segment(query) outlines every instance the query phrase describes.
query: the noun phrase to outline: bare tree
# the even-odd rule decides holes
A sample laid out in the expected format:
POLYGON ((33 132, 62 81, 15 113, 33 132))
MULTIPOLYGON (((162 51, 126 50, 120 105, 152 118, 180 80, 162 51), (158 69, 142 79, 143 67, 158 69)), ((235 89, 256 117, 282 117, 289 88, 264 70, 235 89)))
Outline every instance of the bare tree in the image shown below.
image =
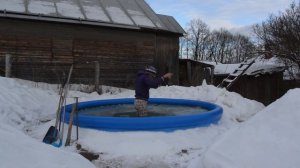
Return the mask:
POLYGON ((204 42, 207 38, 209 35, 209 29, 206 23, 205 23, 199 19, 193 19, 195 20, 191 20, 188 25, 188 29, 187 32, 190 38, 191 43, 193 51, 193 56, 195 60, 197 60, 199 59, 201 54, 204 53, 204 42))
POLYGON ((237 34, 232 38, 234 38, 234 42, 233 51, 234 52, 232 58, 232 63, 238 63, 244 61, 249 58, 253 57, 253 53, 256 49, 256 46, 251 41, 249 37, 238 34, 237 34))
POLYGON ((255 49, 255 45, 251 42, 250 38, 239 34, 234 35, 227 30, 225 29, 221 29, 217 31, 213 31, 210 35, 207 41, 207 59, 210 60, 217 62, 224 63, 239 63, 253 56, 253 54, 252 54, 255 49))
POLYGON ((261 41, 261 46, 263 46, 263 49, 270 52, 275 55, 283 59, 289 60, 294 63, 300 68, 300 11, 300 1, 298 4, 292 3, 288 9, 284 12, 279 14, 279 16, 271 15, 268 20, 264 22, 260 25, 255 25, 254 30, 257 36, 261 41))
POLYGON ((185 38, 184 37, 180 37, 179 40, 179 57, 182 58, 184 57, 184 53, 185 43, 185 38))
POLYGON ((221 29, 217 31, 210 32, 209 28, 204 22, 199 19, 195 19, 190 21, 186 30, 187 34, 181 39, 180 44, 180 50, 181 56, 184 56, 188 58, 192 58, 195 60, 209 60, 217 62, 226 63, 238 63, 241 61, 243 61, 250 56, 254 49, 255 48, 249 37, 244 36, 239 34, 234 35, 225 29, 221 29))
POLYGON ((180 41, 180 51, 179 51, 181 59, 182 58, 187 58, 191 57, 192 53, 191 55, 191 40, 189 34, 185 34, 182 38, 181 36, 179 43, 180 41))

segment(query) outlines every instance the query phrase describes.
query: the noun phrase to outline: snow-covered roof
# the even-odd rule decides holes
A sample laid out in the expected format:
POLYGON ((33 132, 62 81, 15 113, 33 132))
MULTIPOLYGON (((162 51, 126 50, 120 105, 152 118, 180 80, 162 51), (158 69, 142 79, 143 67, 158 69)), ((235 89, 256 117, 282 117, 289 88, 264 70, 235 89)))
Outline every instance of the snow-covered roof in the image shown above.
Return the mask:
POLYGON ((208 66, 213 67, 215 66, 215 63, 207 61, 202 61, 190 59, 184 58, 180 58, 179 61, 190 61, 191 62, 204 64, 208 66))
MULTIPOLYGON (((275 59, 266 59, 258 58, 254 61, 256 62, 250 66, 243 75, 256 76, 256 75, 267 74, 271 74, 275 72, 282 72, 285 70, 285 66, 283 64, 279 64, 275 59)), ((241 64, 218 64, 216 65, 215 66, 215 75, 227 75, 234 72, 240 65, 241 64)))
POLYGON ((157 30, 167 31, 175 33, 183 34, 184 30, 172 16, 157 15, 144 0, 0 0, 0 17, 20 18, 25 19, 41 20, 74 23, 88 24, 95 25, 137 29, 146 28, 157 30))

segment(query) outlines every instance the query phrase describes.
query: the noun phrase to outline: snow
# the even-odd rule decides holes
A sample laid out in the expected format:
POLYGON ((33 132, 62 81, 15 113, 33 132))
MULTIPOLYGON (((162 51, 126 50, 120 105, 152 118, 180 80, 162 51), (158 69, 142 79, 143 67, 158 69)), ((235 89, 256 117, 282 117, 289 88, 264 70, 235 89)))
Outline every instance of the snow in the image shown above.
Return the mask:
POLYGON ((144 10, 145 14, 145 16, 146 14, 149 18, 157 27, 162 29, 167 30, 167 29, 163 24, 161 20, 160 20, 158 15, 156 14, 155 13, 148 4, 144 1, 136 1, 139 7, 140 6, 143 12, 144 10))
POLYGON ((80 168, 84 167, 86 168, 90 168, 94 167, 93 164, 83 158, 78 154, 54 148, 48 145, 42 143, 26 135, 22 132, 16 129, 4 124, 0 124, 0 153, 1 167, 6 168, 15 168, 19 167, 28 168, 38 167, 49 168, 63 168, 72 166, 72 168, 80 168))
POLYGON ((138 25, 150 27, 156 27, 152 22, 145 14, 143 10, 138 5, 136 1, 120 1, 121 4, 124 8, 125 11, 126 9, 128 13, 134 22, 138 25))
POLYGON ((142 12, 133 10, 128 10, 128 14, 129 13, 136 24, 139 25, 151 27, 155 27, 153 23, 152 24, 151 20, 146 17, 142 12))
POLYGON ((49 14, 49 15, 53 14, 55 17, 56 11, 55 6, 53 2, 37 0, 30 0, 32 1, 28 1, 28 8, 29 12, 39 14, 49 14))
MULTIPOLYGON (((79 128, 79 141, 72 142, 76 139, 74 126, 71 146, 57 148, 41 142, 50 126, 55 124, 55 114, 59 98, 57 86, 43 83, 38 83, 21 80, 0 77, 0 159, 1 167, 15 168, 20 167, 26 168, 39 167, 47 168, 58 167, 96 167, 133 168, 140 167, 155 168, 159 167, 190 168, 234 168, 271 167, 275 168, 288 167, 294 168, 299 167, 300 163, 298 157, 300 153, 300 147, 298 143, 300 139, 300 135, 297 127, 300 123, 300 116, 299 112, 300 104, 300 89, 291 90, 275 102, 266 107, 261 103, 247 99, 236 93, 205 84, 195 87, 166 86, 150 90, 151 97, 177 98, 207 101, 223 106, 224 112, 219 124, 209 126, 171 132, 149 132, 145 131, 127 132, 110 132, 79 128), (76 146, 77 142, 85 149, 100 155, 99 159, 91 163, 77 153, 76 146)), ((134 97, 134 90, 110 87, 103 87, 104 94, 100 95, 93 93, 85 93, 73 90, 69 92, 68 104, 74 102, 73 96, 79 96, 81 101, 130 97, 134 97)), ((64 143, 68 125, 64 125, 64 143)), ((72 89, 78 89, 84 87, 72 85, 72 89)))
POLYGON ((109 13, 113 21, 114 22, 124 24, 133 25, 133 23, 130 19, 125 13, 122 9, 118 8, 119 7, 109 6, 111 7, 106 7, 107 12, 109 13))
POLYGON ((12 11, 21 12, 25 12, 25 8, 24 1, 22 0, 0 0, 0 10, 12 11))
POLYGON ((84 9, 86 14, 87 18, 93 20, 98 20, 108 22, 110 21, 108 17, 100 6, 83 6, 84 9))
POLYGON ((299 128, 300 120, 300 115, 299 111, 300 107, 299 101, 300 89, 291 90, 280 99, 275 102, 264 109, 259 113, 240 126, 235 128, 227 133, 212 146, 204 158, 204 167, 240 168, 267 167, 277 168, 288 167, 294 168, 299 167, 300 162, 298 158, 300 152, 300 148, 299 144, 300 140, 299 128))
POLYGON ((62 16, 76 18, 81 18, 83 19, 84 17, 79 7, 80 6, 77 6, 73 0, 60 0, 56 2, 57 9, 58 13, 62 16))
POLYGON ((240 64, 217 64, 216 66, 215 64, 215 69, 214 73, 218 75, 219 74, 229 74, 233 72, 234 70, 238 68, 240 64))

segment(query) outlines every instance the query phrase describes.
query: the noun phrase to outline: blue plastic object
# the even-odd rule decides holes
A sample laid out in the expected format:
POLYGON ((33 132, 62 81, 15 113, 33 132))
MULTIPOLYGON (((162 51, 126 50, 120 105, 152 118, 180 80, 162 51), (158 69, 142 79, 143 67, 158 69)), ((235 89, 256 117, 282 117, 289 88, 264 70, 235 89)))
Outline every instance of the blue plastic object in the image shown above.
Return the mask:
MULTIPOLYGON (((204 112, 197 114, 174 116, 169 116, 147 117, 118 117, 96 116, 85 115, 79 113, 78 118, 78 124, 75 118, 73 124, 81 127, 101 130, 112 131, 172 131, 180 129, 185 129, 197 127, 203 127, 208 126, 211 124, 217 124, 221 117, 224 110, 219 106, 215 104, 207 102, 201 101, 181 99, 152 98, 150 98, 148 102, 150 104, 162 104, 173 105, 194 106, 198 106, 204 108, 208 110, 208 112, 204 112)), ((81 102, 78 105, 78 110, 88 108, 110 105, 131 104, 135 103, 133 98, 124 98, 122 99, 112 99, 81 102)), ((72 104, 66 105, 65 122, 69 123, 70 113, 72 109, 72 104)))

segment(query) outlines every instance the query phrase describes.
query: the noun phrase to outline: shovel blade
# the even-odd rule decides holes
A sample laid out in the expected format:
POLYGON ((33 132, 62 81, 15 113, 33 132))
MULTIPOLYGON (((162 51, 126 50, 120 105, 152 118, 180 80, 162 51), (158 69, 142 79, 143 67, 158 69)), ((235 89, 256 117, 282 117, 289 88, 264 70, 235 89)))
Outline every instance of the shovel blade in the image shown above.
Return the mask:
POLYGON ((57 140, 58 138, 58 132, 57 128, 56 128, 53 126, 51 126, 48 130, 44 138, 43 137, 43 142, 47 144, 51 144, 57 140))

